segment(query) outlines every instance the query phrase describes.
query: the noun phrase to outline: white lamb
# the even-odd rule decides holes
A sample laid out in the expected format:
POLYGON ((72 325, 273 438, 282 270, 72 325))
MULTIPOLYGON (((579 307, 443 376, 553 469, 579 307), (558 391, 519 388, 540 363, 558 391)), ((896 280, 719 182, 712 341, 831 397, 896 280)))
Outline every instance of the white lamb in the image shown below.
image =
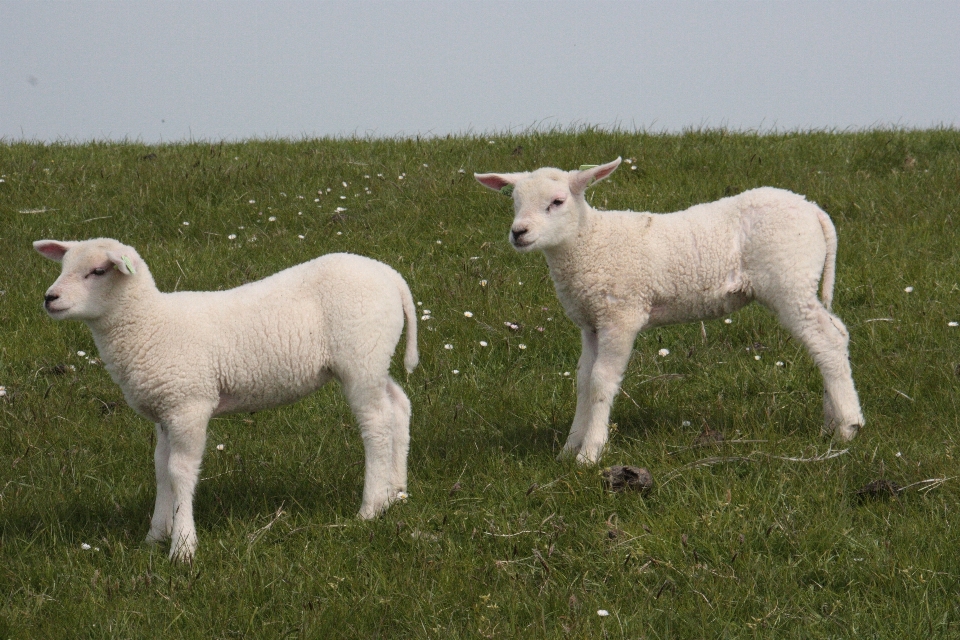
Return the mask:
POLYGON ((585 200, 584 191, 591 183, 609 176, 621 162, 619 158, 611 163, 578 171, 542 168, 531 173, 475 174, 479 183, 513 197, 516 210, 509 241, 521 252, 540 250, 544 252, 557 293, 568 316, 581 328, 583 349, 578 367, 577 408, 563 454, 575 454, 580 462, 596 463, 607 441, 610 409, 628 363, 638 331, 654 327, 726 315, 755 300, 772 310, 811 354, 824 378, 824 434, 835 433, 840 440, 851 440, 864 423, 848 357, 849 334, 840 319, 828 311, 832 298, 837 240, 835 229, 826 213, 800 195, 774 188, 761 188, 675 213, 659 214, 595 210, 585 200), (816 296, 821 274, 823 278, 823 304, 816 296))
POLYGON ((404 363, 408 373, 418 364, 415 310, 409 289, 399 273, 376 260, 349 254, 329 254, 228 291, 160 293, 144 261, 134 249, 109 238, 76 242, 40 240, 33 245, 43 256, 62 263, 62 273, 46 293, 44 307, 53 319, 80 319, 89 326, 104 364, 135 412, 156 423, 157 444, 154 457, 157 480, 157 498, 146 542, 153 543, 172 537, 170 559, 191 560, 198 545, 191 506, 211 417, 228 413, 247 412, 292 403, 317 389, 336 376, 359 423, 365 449, 366 465, 360 518, 369 519, 384 511, 406 488, 411 402, 387 372, 407 318, 407 339, 404 363))

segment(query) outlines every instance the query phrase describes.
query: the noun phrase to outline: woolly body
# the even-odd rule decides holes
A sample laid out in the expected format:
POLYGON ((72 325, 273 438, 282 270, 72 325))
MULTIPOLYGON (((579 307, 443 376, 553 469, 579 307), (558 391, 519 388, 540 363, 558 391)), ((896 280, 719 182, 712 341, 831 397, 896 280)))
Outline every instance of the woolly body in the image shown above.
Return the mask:
POLYGON ((321 387, 332 377, 339 379, 360 425, 366 449, 366 473, 361 517, 370 518, 383 511, 406 486, 406 461, 409 438, 410 402, 387 371, 407 319, 406 369, 410 372, 417 364, 415 307, 406 283, 396 271, 372 259, 349 254, 329 254, 228 291, 160 293, 137 251, 108 238, 72 243, 40 241, 34 245, 43 255, 63 262, 62 274, 47 292, 45 306, 52 317, 82 319, 91 329, 102 361, 134 411, 157 424, 157 503, 147 541, 157 541, 173 535, 171 558, 192 559, 196 546, 191 504, 205 441, 207 421, 215 415, 259 410, 291 403, 321 387))
POLYGON ((829 217, 814 204, 789 191, 765 187, 670 214, 597 211, 587 203, 582 193, 590 183, 610 175, 620 160, 602 166, 572 173, 546 167, 531 173, 477 174, 479 182, 497 191, 511 184, 516 213, 509 238, 519 251, 543 250, 560 300, 568 316, 582 329, 583 351, 579 366, 577 410, 565 450, 584 462, 597 462, 606 442, 609 411, 628 362, 637 332, 653 327, 712 318, 731 313, 754 300, 771 309, 811 353, 825 377, 824 431, 850 440, 864 423, 848 360, 848 334, 841 320, 829 312, 833 289, 837 236, 829 217), (823 303, 817 299, 817 286, 823 276, 823 303))

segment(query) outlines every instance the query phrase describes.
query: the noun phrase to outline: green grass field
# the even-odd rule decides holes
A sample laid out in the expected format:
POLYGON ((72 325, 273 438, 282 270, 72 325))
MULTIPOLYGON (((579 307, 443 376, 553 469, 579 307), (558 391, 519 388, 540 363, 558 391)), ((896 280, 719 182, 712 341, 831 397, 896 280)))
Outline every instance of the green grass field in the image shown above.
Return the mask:
POLYGON ((137 144, 0 144, 0 413, 0 638, 405 638, 960 638, 959 470, 960 326, 960 269, 955 215, 960 214, 960 130, 757 135, 710 131, 670 135, 583 131, 421 140, 318 140, 148 146, 137 144), (201 547, 193 566, 170 565, 165 549, 143 545, 154 498, 151 425, 130 410, 96 357, 90 331, 79 322, 52 322, 41 309, 42 295, 60 271, 29 246, 37 238, 79 239, 112 236, 138 248, 163 291, 233 287, 327 252, 350 251, 380 259, 403 273, 428 320, 420 321, 421 367, 405 377, 399 348, 393 373, 413 401, 409 499, 375 522, 356 521, 362 486, 362 442, 336 383, 291 407, 213 420, 194 510, 201 547), (641 335, 611 417, 615 424, 603 463, 647 466, 658 484, 650 495, 604 492, 598 469, 555 460, 574 414, 579 332, 560 310, 542 255, 518 255, 507 244, 512 205, 474 182, 473 173, 607 162, 618 156, 631 160, 589 193, 596 207, 669 212, 766 184, 801 192, 829 212, 841 237, 834 310, 849 326, 854 374, 868 425, 848 447, 834 446, 820 435, 822 382, 810 358, 765 309, 754 305, 724 320, 658 329, 641 335), (895 495, 857 492, 877 479, 907 487, 895 495), (724 433, 722 445, 693 446, 704 427, 724 433))

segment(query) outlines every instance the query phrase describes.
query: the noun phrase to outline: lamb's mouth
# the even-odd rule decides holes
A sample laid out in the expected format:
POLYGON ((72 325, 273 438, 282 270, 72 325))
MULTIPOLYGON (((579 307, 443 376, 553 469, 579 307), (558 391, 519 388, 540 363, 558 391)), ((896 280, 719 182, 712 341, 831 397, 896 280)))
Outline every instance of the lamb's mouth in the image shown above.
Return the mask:
POLYGON ((47 313, 51 316, 55 316, 63 313, 69 310, 69 307, 65 308, 59 308, 45 307, 47 313))
POLYGON ((519 250, 525 249, 531 246, 535 241, 525 241, 514 239, 511 242, 514 247, 519 250))

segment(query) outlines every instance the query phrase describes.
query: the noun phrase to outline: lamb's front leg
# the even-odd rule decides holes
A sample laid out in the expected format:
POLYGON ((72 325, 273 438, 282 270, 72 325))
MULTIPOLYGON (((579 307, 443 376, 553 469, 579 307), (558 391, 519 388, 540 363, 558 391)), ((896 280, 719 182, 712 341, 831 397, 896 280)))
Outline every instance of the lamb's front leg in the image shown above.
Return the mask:
POLYGON ((169 452, 167 468, 171 486, 173 523, 172 521, 170 560, 192 561, 197 547, 197 539, 193 516, 192 502, 199 475, 206 438, 206 430, 211 410, 197 410, 164 423, 169 443, 169 452))
POLYGON ((154 512, 151 521, 150 528, 145 540, 149 544, 153 544, 169 538, 172 529, 173 517, 173 495, 168 466, 170 450, 169 440, 166 430, 161 423, 156 423, 156 445, 154 456, 157 492, 154 512))
POLYGON ((579 453, 585 435, 590 413, 589 409, 590 405, 589 398, 590 380, 597 354, 597 333, 591 329, 581 329, 582 351, 578 364, 577 373, 577 400, 574 418, 568 438, 558 459, 579 453))
POLYGON ((611 407, 630 358, 637 330, 614 327, 600 329, 596 336, 596 355, 587 383, 586 398, 578 398, 578 414, 580 414, 580 405, 586 400, 582 438, 577 457, 577 461, 584 464, 594 464, 599 460, 608 437, 608 424, 611 407))

